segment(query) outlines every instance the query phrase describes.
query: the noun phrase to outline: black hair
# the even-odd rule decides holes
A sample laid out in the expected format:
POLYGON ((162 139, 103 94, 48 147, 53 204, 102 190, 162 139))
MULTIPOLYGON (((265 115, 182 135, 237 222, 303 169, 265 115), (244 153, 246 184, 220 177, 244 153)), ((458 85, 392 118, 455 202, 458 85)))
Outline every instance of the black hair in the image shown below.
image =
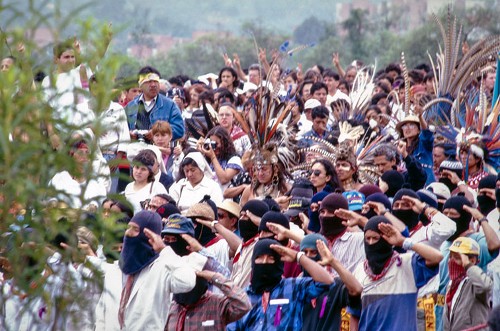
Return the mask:
POLYGON ((320 119, 328 118, 329 116, 329 109, 324 106, 318 106, 312 109, 312 111, 311 116, 313 120, 316 118, 322 118, 320 119))
POLYGON ((323 78, 328 77, 330 77, 337 81, 341 80, 340 79, 340 75, 336 72, 330 69, 326 69, 323 73, 323 78))
POLYGON ((328 88, 326 84, 318 81, 318 82, 313 83, 312 87, 311 85, 310 95, 312 95, 317 91, 321 89, 325 89, 326 93, 328 93, 328 88))
POLYGON ((219 126, 215 126, 207 133, 206 137, 208 138, 213 135, 218 137, 221 141, 220 152, 220 159, 228 161, 232 156, 236 155, 236 150, 233 142, 227 130, 219 126))
POLYGON ((139 70, 138 75, 141 75, 153 73, 158 75, 161 79, 161 75, 159 71, 155 68, 151 66, 144 66, 139 70))
MULTIPOLYGON (((237 88, 239 84, 239 80, 237 72, 231 67, 223 67, 220 71, 217 79, 217 83, 218 85, 221 83, 222 79, 221 79, 223 72, 228 71, 229 71, 234 78, 235 78, 232 84, 234 88, 237 88)), ((234 103, 234 100, 233 101, 234 103)))
POLYGON ((326 183, 334 190, 339 189, 343 192, 343 188, 340 180, 339 179, 334 166, 332 162, 326 159, 317 159, 312 163, 311 167, 318 163, 319 163, 324 167, 326 175, 330 176, 330 180, 326 183))

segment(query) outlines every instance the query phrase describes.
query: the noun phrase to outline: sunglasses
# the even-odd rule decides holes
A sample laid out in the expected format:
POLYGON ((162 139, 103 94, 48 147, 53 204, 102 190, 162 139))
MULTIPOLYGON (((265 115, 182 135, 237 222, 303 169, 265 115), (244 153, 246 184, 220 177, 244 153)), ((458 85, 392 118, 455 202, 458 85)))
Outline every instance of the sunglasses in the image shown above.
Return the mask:
POLYGON ((311 174, 312 175, 316 176, 320 176, 321 174, 321 170, 317 170, 319 169, 312 171, 311 174))

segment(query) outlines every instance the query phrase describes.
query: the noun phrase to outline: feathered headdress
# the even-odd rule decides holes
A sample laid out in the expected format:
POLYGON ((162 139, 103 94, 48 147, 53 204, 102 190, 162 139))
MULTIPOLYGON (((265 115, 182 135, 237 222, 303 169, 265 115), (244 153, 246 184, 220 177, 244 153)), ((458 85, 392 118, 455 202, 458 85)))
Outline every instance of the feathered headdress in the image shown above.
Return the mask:
POLYGON ((452 17, 450 10, 448 12, 446 28, 436 15, 432 16, 439 28, 443 40, 444 50, 440 47, 440 51, 436 56, 436 61, 429 55, 434 74, 436 78, 435 89, 437 94, 437 98, 431 101, 425 106, 426 114, 426 120, 435 120, 440 123, 444 122, 448 122, 453 104, 464 88, 468 88, 474 80, 480 76, 484 68, 494 63, 497 54, 500 49, 500 36, 489 36, 477 42, 459 59, 462 42, 462 26, 457 27, 457 21, 456 17, 452 17))
MULTIPOLYGON (((467 92, 463 98, 457 98, 454 103, 451 112, 451 123, 446 126, 439 126, 436 131, 448 140, 456 143, 458 148, 466 151, 482 158, 486 166, 489 166, 494 169, 500 169, 500 126, 498 122, 498 118, 500 113, 500 103, 497 101, 491 112, 481 85, 480 90, 474 89, 467 92)), ((466 166, 466 178, 468 177, 467 168, 466 166)))

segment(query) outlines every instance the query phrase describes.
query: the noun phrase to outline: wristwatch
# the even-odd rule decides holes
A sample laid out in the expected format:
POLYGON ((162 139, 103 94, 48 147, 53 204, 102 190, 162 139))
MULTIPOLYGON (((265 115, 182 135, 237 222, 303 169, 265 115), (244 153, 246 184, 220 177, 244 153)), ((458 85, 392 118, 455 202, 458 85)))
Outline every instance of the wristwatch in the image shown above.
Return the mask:
POLYGON ((219 223, 219 221, 215 220, 211 222, 211 228, 216 232, 218 231, 215 229, 215 225, 219 223))

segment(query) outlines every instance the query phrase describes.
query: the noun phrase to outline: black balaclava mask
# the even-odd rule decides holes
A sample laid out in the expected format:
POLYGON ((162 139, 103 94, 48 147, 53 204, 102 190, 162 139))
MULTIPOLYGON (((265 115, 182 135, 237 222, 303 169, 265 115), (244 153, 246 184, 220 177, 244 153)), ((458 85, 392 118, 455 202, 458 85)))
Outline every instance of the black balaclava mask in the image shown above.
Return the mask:
MULTIPOLYGON (((378 242, 374 244, 370 245, 364 240, 364 245, 366 257, 369 266, 373 273, 377 275, 381 273, 387 261, 392 257, 393 253, 393 246, 390 244, 381 236, 378 242)), ((364 228, 364 232, 371 230, 381 234, 377 226, 382 223, 391 224, 389 220, 382 216, 375 216, 370 219, 367 223, 364 228)))
POLYGON ((175 294, 173 296, 174 301, 183 306, 193 305, 193 304, 197 303, 206 292, 208 288, 208 281, 202 277, 196 276, 196 282, 195 287, 190 291, 185 293, 181 293, 175 294))
POLYGON ((450 208, 454 209, 461 215, 456 218, 448 217, 456 223, 457 228, 455 233, 446 240, 452 242, 461 235, 460 234, 469 229, 471 219, 471 215, 467 211, 463 210, 463 206, 466 205, 472 208, 472 206, 468 199, 463 196, 453 196, 445 202, 444 207, 443 205, 443 210, 450 208))
MULTIPOLYGON (((256 236, 258 233, 258 226, 253 223, 250 219, 241 219, 241 217, 238 221, 238 228, 241 236, 245 242, 256 236)), ((270 210, 268 206, 265 202, 258 200, 250 200, 242 207, 241 211, 249 211, 253 214, 259 217, 263 217, 264 214, 270 210)))
MULTIPOLYGON (((347 227, 342 224, 343 220, 338 217, 334 216, 319 216, 319 219, 321 227, 320 233, 326 237, 332 237, 336 236, 345 231, 347 227)), ((348 210, 348 202, 345 197, 341 194, 337 193, 331 193, 321 201, 320 208, 320 213, 321 215, 321 210, 325 209, 332 213, 339 209, 343 209, 348 210)))
POLYGON ((410 231, 418 224, 419 220, 419 213, 414 212, 412 209, 405 210, 401 209, 398 210, 394 209, 394 206, 397 201, 401 200, 404 195, 421 200, 420 199, 416 192, 410 189, 400 189, 395 195, 393 201, 393 207, 392 214, 400 220, 407 226, 410 231))
MULTIPOLYGON (((478 194, 477 198, 479 209, 483 215, 488 215, 491 211, 495 209, 496 205, 496 201, 492 199, 486 195, 479 193, 478 194)), ((492 189, 496 189, 496 183, 497 177, 493 175, 489 175, 481 179, 478 185, 478 191, 484 188, 492 189)))
POLYGON ((210 242, 210 241, 216 237, 215 233, 208 227, 203 225, 199 223, 194 219, 193 218, 193 222, 196 226, 195 231, 195 238, 199 241, 202 246, 204 246, 210 242))
MULTIPOLYGON (((365 205, 368 202, 372 201, 381 203, 384 205, 385 209, 390 211, 392 210, 392 206, 390 201, 387 196, 383 193, 379 192, 381 193, 374 193, 367 197, 365 201, 365 205)), ((373 218, 371 217, 377 216, 376 212, 372 209, 369 209, 367 213, 361 214, 368 219, 373 218)))
POLYGON ((279 254, 270 248, 270 245, 274 244, 279 245, 278 241, 271 239, 261 239, 256 244, 253 251, 252 260, 252 274, 250 283, 252 288, 255 293, 262 293, 265 291, 270 291, 281 281, 284 270, 284 264, 279 254), (259 264, 255 263, 256 258, 263 255, 273 255, 275 262, 272 264, 259 264))
POLYGON ((132 237, 125 236, 119 262, 119 266, 124 274, 135 274, 141 271, 145 267, 155 260, 159 255, 155 252, 153 248, 149 243, 149 238, 145 235, 144 230, 146 228, 159 235, 161 234, 162 224, 160 215, 155 212, 147 211, 140 211, 129 221, 136 223, 140 228, 138 236, 132 237))
POLYGON ((383 181, 388 185, 388 190, 384 193, 389 197, 394 197, 397 192, 403 187, 404 181, 404 176, 397 171, 395 170, 389 170, 391 171, 387 171, 382 174, 381 179, 383 181))
POLYGON ((185 256, 190 254, 191 253, 186 247, 190 245, 180 236, 182 235, 175 235, 175 236, 177 240, 175 242, 171 242, 168 244, 177 255, 181 256, 185 256))
MULTIPOLYGON (((274 211, 270 211, 265 213, 261 219, 261 222, 258 229, 260 231, 258 232, 263 231, 272 233, 272 231, 267 227, 267 223, 275 223, 281 225, 287 229, 290 229, 290 225, 287 216, 279 212, 274 211)), ((288 240, 290 239, 286 238, 278 242, 280 243, 280 244, 286 247, 290 241, 288 240)), ((274 233, 270 238, 274 239, 274 233)))

